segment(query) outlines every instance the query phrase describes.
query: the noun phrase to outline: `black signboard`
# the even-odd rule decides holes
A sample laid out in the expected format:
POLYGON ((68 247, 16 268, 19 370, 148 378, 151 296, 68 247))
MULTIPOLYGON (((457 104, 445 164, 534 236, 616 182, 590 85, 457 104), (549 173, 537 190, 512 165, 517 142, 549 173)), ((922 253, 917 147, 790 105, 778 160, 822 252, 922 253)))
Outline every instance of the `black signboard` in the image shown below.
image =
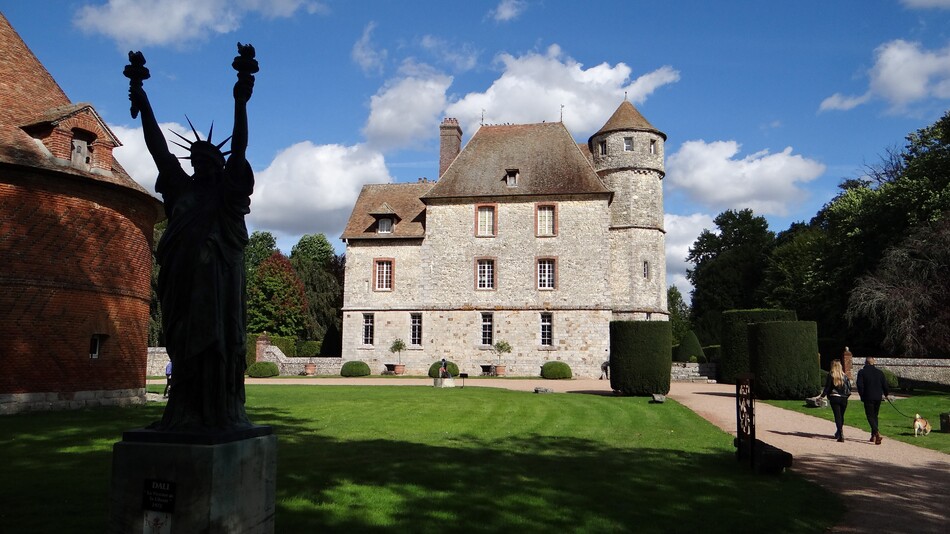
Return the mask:
POLYGON ((175 483, 170 481, 151 479, 145 479, 143 491, 143 509, 153 511, 170 513, 174 511, 175 499, 175 483))

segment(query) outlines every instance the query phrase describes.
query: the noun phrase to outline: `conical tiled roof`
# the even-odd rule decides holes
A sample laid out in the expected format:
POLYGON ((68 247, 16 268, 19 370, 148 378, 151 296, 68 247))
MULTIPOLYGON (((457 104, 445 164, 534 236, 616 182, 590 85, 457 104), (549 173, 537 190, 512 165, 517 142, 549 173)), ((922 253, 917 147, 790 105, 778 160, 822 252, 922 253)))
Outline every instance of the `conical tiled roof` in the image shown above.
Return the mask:
POLYGON ((662 132, 654 127, 629 101, 624 100, 607 122, 593 137, 603 134, 615 131, 629 130, 640 131, 649 131, 654 132, 666 139, 666 135, 662 132))
POLYGON ((87 104, 73 104, 4 16, 0 12, 0 164, 10 164, 44 169, 83 177, 124 187, 149 195, 151 194, 132 179, 114 159, 108 172, 86 171, 58 160, 32 135, 40 130, 52 128, 61 121, 70 119, 93 125, 102 133, 104 142, 111 147, 120 146, 119 142, 91 106, 87 104))

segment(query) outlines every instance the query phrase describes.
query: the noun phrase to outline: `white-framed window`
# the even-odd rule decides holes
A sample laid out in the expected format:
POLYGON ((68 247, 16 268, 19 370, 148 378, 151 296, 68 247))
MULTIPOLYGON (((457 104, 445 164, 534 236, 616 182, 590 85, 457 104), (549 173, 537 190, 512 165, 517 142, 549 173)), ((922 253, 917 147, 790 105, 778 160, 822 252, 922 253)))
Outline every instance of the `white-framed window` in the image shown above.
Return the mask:
POLYGON ((650 275, 650 266, 648 261, 644 261, 643 264, 643 276, 645 279, 649 279, 650 275))
POLYGON ((634 151, 634 141, 633 137, 625 137, 623 138, 624 142, 624 151, 630 152, 629 151, 634 151))
POLYGON ((423 326, 421 313, 412 313, 410 317, 410 333, 409 337, 410 341, 410 345, 417 346, 422 345, 422 339, 423 333, 422 326, 423 326))
POLYGON ((362 341, 362 345, 373 345, 374 341, 374 314, 370 313, 365 313, 363 316, 362 341))
POLYGON ((536 213, 537 223, 537 236, 555 236, 557 233, 557 211, 555 205, 538 205, 536 213))
POLYGON ((552 258, 541 258, 537 260, 537 286, 539 290, 552 290, 556 288, 556 259, 552 258))
POLYGON ((497 222, 496 221, 496 205, 478 205, 476 208, 476 236, 483 237, 492 237, 496 235, 497 222))
POLYGON ((481 313, 481 345, 493 345, 493 313, 481 313))
POLYGON ((393 229, 393 219, 389 218, 380 218, 378 221, 378 233, 385 234, 392 233, 393 229))
POLYGON ((606 141, 601 141, 598 146, 599 146, 599 151, 600 155, 606 155, 607 153, 607 145, 606 141))
POLYGON ((519 178, 519 169, 506 169, 506 183, 508 187, 517 187, 519 178))
POLYGON ((650 153, 651 155, 656 154, 657 146, 657 141, 653 138, 650 142, 650 153))
POLYGON ((476 260, 476 289, 483 290, 492 290, 496 288, 495 258, 480 258, 476 260))
POLYGON ((542 346, 553 346, 553 315, 550 313, 540 313, 540 340, 542 346))
POLYGON ((377 291, 393 291, 394 260, 390 258, 374 259, 374 289, 377 291))

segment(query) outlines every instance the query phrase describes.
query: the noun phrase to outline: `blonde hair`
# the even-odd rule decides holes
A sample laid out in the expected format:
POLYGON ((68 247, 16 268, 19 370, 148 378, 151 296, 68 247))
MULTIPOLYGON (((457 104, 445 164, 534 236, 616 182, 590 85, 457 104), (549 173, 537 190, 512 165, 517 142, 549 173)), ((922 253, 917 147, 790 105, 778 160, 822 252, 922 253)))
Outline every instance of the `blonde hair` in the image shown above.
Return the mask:
POLYGON ((840 361, 836 359, 831 362, 831 366, 830 375, 832 376, 834 384, 837 388, 844 384, 845 376, 842 365, 840 361))

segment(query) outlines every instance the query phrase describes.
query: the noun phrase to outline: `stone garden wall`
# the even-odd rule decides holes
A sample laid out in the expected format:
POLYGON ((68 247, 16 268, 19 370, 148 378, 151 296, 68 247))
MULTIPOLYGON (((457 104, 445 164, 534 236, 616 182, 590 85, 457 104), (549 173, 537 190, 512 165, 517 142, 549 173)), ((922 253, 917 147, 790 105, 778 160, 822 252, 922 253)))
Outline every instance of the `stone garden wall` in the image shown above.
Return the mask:
MULTIPOLYGON (((882 358, 876 358, 876 364, 879 368, 889 370, 899 377, 915 381, 926 382, 950 386, 950 359, 925 359, 903 358, 882 358)), ((866 359, 861 357, 853 357, 853 367, 855 375, 864 365, 866 359)))

